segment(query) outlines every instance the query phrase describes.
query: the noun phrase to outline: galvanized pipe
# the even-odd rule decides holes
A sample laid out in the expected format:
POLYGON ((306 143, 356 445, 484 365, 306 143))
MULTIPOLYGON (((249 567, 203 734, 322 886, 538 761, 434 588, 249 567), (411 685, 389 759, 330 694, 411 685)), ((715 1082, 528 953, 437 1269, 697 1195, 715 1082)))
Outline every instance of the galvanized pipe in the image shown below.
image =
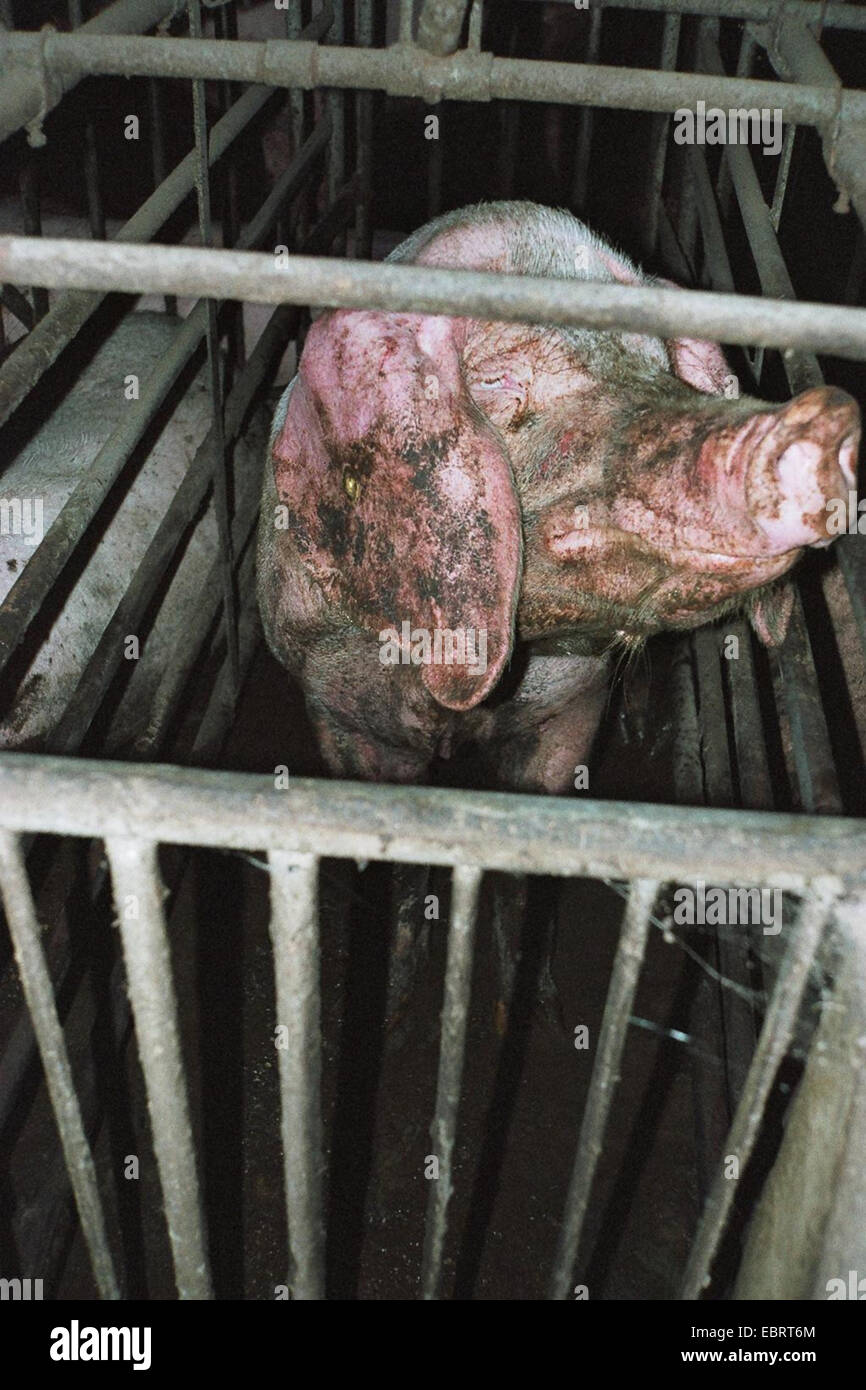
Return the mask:
POLYGON ((744 1174, 764 1115, 768 1096, 780 1064, 790 1043, 810 969, 838 894, 837 886, 819 875, 809 887, 809 896, 803 903, 768 1007, 760 1037, 730 1131, 725 1142, 725 1154, 703 1213, 690 1253, 681 1293, 683 1299, 696 1300, 709 1282, 712 1262, 737 1190, 736 1183, 727 1176, 725 1161, 729 1155, 738 1158, 740 1175, 744 1174))
POLYGON ((6 830, 0 832, 0 888, 21 982, 39 1048, 50 1098, 76 1203, 96 1282, 103 1299, 119 1299, 120 1292, 105 1228, 104 1216, 91 1152, 72 1075, 52 984, 41 941, 41 929, 37 916, 18 836, 6 830))
MULTIPOLYGON (((0 102, 0 141, 23 126, 30 125, 28 133, 31 145, 43 145, 46 140, 41 128, 43 119, 86 74, 86 69, 58 74, 44 61, 42 45, 48 34, 47 29, 30 34, 27 62, 5 71, 0 102)), ((86 40, 96 36, 121 35, 142 32, 153 27, 173 12, 176 7, 176 0, 117 0, 113 4, 82 26, 76 33, 86 40)))
MULTIPOLYGON (((0 425, 8 418, 102 302, 103 294, 87 295, 71 292, 57 302, 45 318, 16 348, 0 368, 0 425)), ((116 242, 143 242, 151 239, 194 187, 198 155, 194 148, 159 185, 117 234, 116 242)), ((220 158, 269 100, 272 93, 270 87, 250 87, 210 131, 209 160, 212 165, 220 158)), ((328 15, 317 15, 304 31, 305 38, 316 38, 328 15)))
MULTIPOLYGON (((613 9, 725 18, 762 23, 775 21, 781 10, 776 0, 593 0, 592 8, 613 9)), ((784 0, 783 13, 786 19, 790 16, 811 25, 846 30, 866 30, 866 14, 862 6, 839 3, 822 4, 814 0, 784 0)), ((572 6, 575 0, 551 0, 554 3, 572 6)), ((550 0, 522 0, 522 3, 550 3, 550 0)))
MULTIPOLYGON (((183 77, 249 82, 282 87, 377 89, 396 96, 413 96, 433 102, 443 99, 485 101, 500 99, 669 112, 704 101, 707 106, 781 108, 785 122, 820 126, 841 115, 843 122, 866 120, 866 90, 847 90, 840 96, 823 86, 717 77, 706 74, 504 58, 464 49, 448 58, 438 58, 415 45, 397 44, 385 50, 327 46, 286 40, 249 41, 162 39, 135 36, 113 37, 59 34, 0 33, 0 53, 10 62, 44 61, 50 71, 65 74, 183 77)), ((0 131, 9 126, 0 96, 0 131)))
POLYGON ((637 879, 631 885, 604 1011, 590 1088, 583 1114, 550 1286, 550 1299, 563 1300, 569 1297, 581 1233, 617 1082, 636 990, 644 957, 652 909, 660 884, 655 879, 637 879))
POLYGON ((715 884, 769 885, 796 892, 818 874, 836 877, 841 885, 866 883, 866 843, 861 820, 623 803, 295 778, 288 789, 274 791, 272 777, 103 760, 67 759, 20 753, 0 753, 0 826, 14 830, 90 837, 137 836, 162 842, 309 854, 339 858, 482 867, 507 871, 614 878, 702 879, 715 884))
POLYGON ((473 959, 473 949, 481 875, 480 868, 456 867, 453 874, 451 910, 443 1008, 441 1018, 440 1049, 435 1109, 430 1129, 432 1154, 438 1161, 438 1174, 430 1180, 422 1268, 422 1299, 431 1300, 439 1296, 443 1250, 447 1224, 447 1211, 453 1187, 452 1165, 462 1081, 473 959))
POLYGON ((281 1088, 281 1123, 288 1230, 292 1262, 289 1280, 293 1296, 300 1301, 324 1298, 324 1231, 322 1213, 322 1174, 320 973, 318 913, 318 859, 313 856, 296 856, 281 852, 269 853, 271 912, 270 923, 276 992, 276 1028, 282 1035, 276 1040, 281 1088))
POLYGON ((104 838, 110 864, 117 915, 122 938, 125 966, 149 1108, 154 1146, 160 1177, 178 1294, 181 1299, 207 1299, 212 1297, 196 1165, 178 1023, 178 1014, 163 907, 164 892, 159 874, 156 843, 111 833, 104 838))
POLYGON ((274 256, 208 248, 98 244, 72 239, 7 237, 0 237, 0 279, 48 286, 122 291, 214 295, 263 303, 290 302, 324 307, 375 308, 522 322, 573 325, 599 329, 620 328, 664 337, 692 336, 730 343, 755 343, 777 347, 808 347, 857 360, 866 358, 866 310, 834 305, 830 316, 824 304, 779 302, 756 297, 711 294, 682 290, 594 283, 399 264, 373 264, 293 255, 276 261, 274 256))
MULTIPOLYGON (((140 395, 106 441, 47 532, 0 609, 0 675, 5 670, 14 651, 110 491, 119 474, 174 383, 200 343, 207 326, 207 305, 199 304, 179 326, 168 352, 147 378, 140 395)), ((304 182, 327 139, 330 126, 327 118, 288 166, 240 238, 240 245, 254 244, 266 234, 285 199, 304 182)), ((115 243, 87 243, 106 256, 115 243)), ((210 255, 220 256, 233 253, 209 251, 210 255)), ((264 257, 272 265, 274 258, 264 257)))

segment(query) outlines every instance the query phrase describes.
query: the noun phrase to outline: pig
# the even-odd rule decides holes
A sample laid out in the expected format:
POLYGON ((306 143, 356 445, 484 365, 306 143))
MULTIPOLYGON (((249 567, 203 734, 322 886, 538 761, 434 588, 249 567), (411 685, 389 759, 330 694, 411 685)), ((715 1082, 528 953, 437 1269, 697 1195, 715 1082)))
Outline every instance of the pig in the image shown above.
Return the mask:
MULTIPOLYGON (((776 406, 739 394, 720 347, 703 341, 405 313, 333 310, 310 328, 297 372, 276 409, 264 482, 258 549, 258 597, 266 638, 275 655, 300 683, 325 761, 334 775, 403 783, 424 781, 439 762, 472 752, 475 783, 525 792, 560 793, 573 789, 576 765, 586 764, 605 705, 614 661, 662 630, 686 630, 744 610, 764 643, 781 642, 792 603, 782 579, 806 547, 830 544, 827 503, 854 488, 860 425, 857 403, 842 391, 822 386, 776 406)), ((525 202, 491 202, 453 211, 420 228, 389 256, 392 261, 610 283, 659 284, 569 213, 525 202)))

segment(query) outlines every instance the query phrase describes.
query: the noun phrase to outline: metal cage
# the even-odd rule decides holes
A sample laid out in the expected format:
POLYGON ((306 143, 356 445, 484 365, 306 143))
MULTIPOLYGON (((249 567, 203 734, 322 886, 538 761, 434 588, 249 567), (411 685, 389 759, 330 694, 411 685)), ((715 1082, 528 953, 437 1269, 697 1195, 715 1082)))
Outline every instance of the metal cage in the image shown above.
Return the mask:
MULTIPOLYGON (((864 763, 866 720, 849 677, 866 652, 866 557, 856 528, 833 547, 837 577, 826 590, 826 613, 854 691, 841 734, 803 589, 798 591, 789 634, 767 677, 783 735, 771 751, 746 629, 742 662, 725 664, 712 628, 683 641, 674 668, 676 806, 365 785, 297 778, 277 793, 271 777, 158 763, 216 761, 257 643, 251 545, 257 495, 232 496, 229 455, 243 435, 262 445, 263 422, 250 426, 286 343, 303 331, 302 307, 375 307, 704 337, 743 348, 756 380, 772 366, 794 391, 824 383, 818 352, 855 373, 866 356, 862 226, 841 302, 801 302, 781 245, 794 144, 816 136, 838 204, 866 220, 866 92, 845 87, 822 47, 823 36, 845 34, 862 57, 866 8, 797 0, 592 0, 582 62, 499 55, 483 47, 482 0, 401 0, 394 43, 373 46, 381 19, 369 0, 288 6, 285 38, 238 39, 231 5, 210 4, 217 36, 204 31, 198 0, 116 0, 83 24, 81 4, 69 3, 69 31, 14 29, 14 5, 0 31, 0 136, 18 153, 26 235, 0 235, 3 304, 18 326, 0 367, 0 425, 7 426, 113 292, 199 298, 135 400, 79 481, 0 607, 0 681, 6 706, 17 699, 17 653, 85 544, 128 463, 196 354, 206 348, 210 429, 128 583, 42 753, 0 754, 0 883, 24 1000, 0 1057, 0 1121, 7 1125, 40 1057, 65 1161, 58 1192, 70 1183, 100 1296, 120 1298, 126 1288, 93 1148, 96 1100, 73 1081, 65 997, 74 962, 58 928, 42 937, 33 858, 71 838, 105 842, 85 891, 94 904, 110 878, 179 1298, 209 1298, 212 1286, 160 866, 160 844, 267 853, 277 1018, 287 1035, 278 1056, 291 1296, 325 1296, 318 875, 322 857, 444 865, 453 876, 432 1142, 440 1179, 430 1184, 419 1288, 425 1299, 441 1296, 481 873, 486 870, 606 879, 630 885, 585 1106, 574 1118, 574 1160, 548 1285, 550 1298, 571 1297, 580 1242, 615 1094, 655 903, 662 886, 698 878, 724 887, 773 885, 798 900, 771 966, 765 1008, 736 1011, 748 984, 744 947, 719 940, 718 971, 735 985, 718 999, 733 1110, 682 1277, 682 1298, 700 1298, 731 1221, 738 1183, 753 1155, 779 1068, 791 1050, 817 960, 831 953, 803 1072, 769 1171, 749 1206, 750 1232, 725 1291, 736 1297, 825 1297, 829 1279, 866 1266, 864 1033, 866 1017, 866 842, 854 780, 864 763), (639 220, 647 254, 699 291, 593 285, 373 262, 374 97, 503 105, 507 146, 528 103, 580 109, 570 200, 579 213, 586 202, 594 121, 602 111, 630 111, 649 133, 648 185, 639 220), (108 240, 101 192, 107 172, 89 116, 82 117, 82 157, 90 237, 43 237, 29 162, 79 81, 121 76, 149 80, 154 190, 108 240), (159 595, 185 533, 207 502, 219 535, 193 629, 172 657, 165 711, 145 763, 81 755, 96 714, 122 667, 124 635, 137 630, 159 595), (211 175, 279 90, 287 90, 291 154, 260 207, 243 207, 230 176, 221 204, 222 248, 216 248, 211 175), (740 143, 723 146, 716 166, 702 146, 674 144, 671 113, 697 105, 781 111, 784 145, 775 163, 740 143), (639 10, 656 21, 654 66, 614 66, 598 62, 610 10, 639 10), (162 147, 167 80, 192 83, 194 146, 169 173, 162 147), (206 688, 184 754, 174 754, 167 733, 194 670, 206 688), (155 242, 189 194, 197 194, 198 245, 155 242), (248 357, 231 300, 276 306, 248 357), (205 83, 218 91, 219 111, 207 111, 205 83), (773 757, 783 757, 787 792, 774 774, 773 757), (219 369, 224 336, 234 370, 219 369)), ((46 1243, 19 1241, 20 1275, 39 1278, 46 1243)), ((439 210, 443 150, 430 160, 428 212, 439 210)))

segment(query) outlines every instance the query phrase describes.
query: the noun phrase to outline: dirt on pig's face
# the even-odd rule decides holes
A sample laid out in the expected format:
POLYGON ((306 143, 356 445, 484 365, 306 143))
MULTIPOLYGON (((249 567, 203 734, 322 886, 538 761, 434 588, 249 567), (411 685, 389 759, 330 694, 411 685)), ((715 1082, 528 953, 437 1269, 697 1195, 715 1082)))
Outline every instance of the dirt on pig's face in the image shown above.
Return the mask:
MULTIPOLYGON (((807 545, 829 544, 827 503, 853 487, 859 422, 855 403, 843 393, 821 387, 777 408, 747 397, 732 400, 704 394, 678 378, 651 353, 614 338, 605 344, 605 372, 561 343, 555 352, 547 342, 524 374, 520 409, 502 409, 502 384, 521 377, 507 350, 493 417, 509 449, 523 517, 525 560, 517 633, 526 640, 579 630, 589 643, 634 642, 664 628, 691 628, 744 605, 755 607, 755 593, 785 575, 807 545)), ((491 387, 469 384, 475 400, 491 399, 491 387)))

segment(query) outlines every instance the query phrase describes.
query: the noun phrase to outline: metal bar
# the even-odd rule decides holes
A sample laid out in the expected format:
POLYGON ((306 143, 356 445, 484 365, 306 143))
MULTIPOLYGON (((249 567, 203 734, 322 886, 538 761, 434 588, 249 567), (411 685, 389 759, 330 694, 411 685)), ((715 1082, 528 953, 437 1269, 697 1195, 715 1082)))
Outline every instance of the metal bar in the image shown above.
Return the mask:
MULTIPOLYGON (((7 361, 0 366, 0 423, 4 423, 103 301, 104 293, 86 294, 71 292, 56 302, 46 317, 17 347, 7 361)), ((113 243, 148 241, 181 204, 194 186, 197 155, 193 149, 175 168, 118 233, 113 243)), ((259 87, 249 89, 211 131, 210 154, 212 163, 219 159, 271 97, 270 89, 259 87)))
POLYGON ((457 51, 468 6, 468 0, 423 0, 417 27, 417 42, 420 47, 435 55, 447 56, 457 51))
MULTIPOLYGON (((5 421, 102 302, 103 294, 85 295, 72 292, 58 301, 46 317, 16 348, 12 355, 0 367, 0 424, 5 421)), ((194 187, 197 155, 192 149, 117 234, 116 242, 139 242, 151 239, 194 187)), ((211 163, 215 163, 270 99, 270 89, 260 86, 248 89, 210 132, 209 151, 211 163)), ((318 14, 302 33, 305 38, 317 38, 326 17, 318 14)), ((302 147, 299 142, 295 151, 300 154, 302 147)))
MULTIPOLYGON (((644 243, 648 256, 654 253, 658 237, 658 218, 664 180, 670 116, 656 115, 652 121, 649 191, 646 205, 644 243)), ((681 19, 675 15, 666 15, 664 21, 660 62, 662 70, 671 71, 675 69, 680 37, 681 19)), ((593 12, 593 20, 600 19, 601 10, 593 12)))
MULTIPOLYGON (((779 10, 776 0, 594 0, 594 7, 638 11, 725 17, 742 21, 771 22, 777 18, 779 10)), ((837 3, 822 4, 815 0, 785 0, 784 15, 798 18, 809 24, 846 30, 866 30, 866 12, 862 6, 837 3)), ((574 0, 552 0, 552 3, 573 5, 574 0)), ((523 0, 523 3, 548 3, 550 0, 523 0)))
POLYGON ((441 1016, 440 1049, 435 1110, 430 1129, 432 1152, 439 1164, 437 1177, 431 1180, 428 1199, 422 1269, 422 1299, 433 1300, 439 1296, 443 1248, 447 1225, 447 1211, 452 1191, 452 1161, 464 1062, 466 1030, 470 995, 474 944, 481 870, 475 867, 456 867, 453 873, 451 911, 443 1007, 441 1016))
POLYGON ((273 255, 183 246, 92 244, 79 239, 0 237, 0 280, 40 283, 49 287, 94 288, 132 293, 168 292, 242 299, 256 302, 453 314, 457 305, 462 315, 480 318, 582 326, 599 329, 620 328, 664 337, 697 336, 728 343, 756 343, 778 347, 809 347, 858 360, 866 358, 866 310, 833 305, 830 315, 826 304, 782 302, 755 296, 735 296, 676 289, 614 285, 412 265, 363 263, 289 255, 276 264, 273 255))
MULTIPOLYGON (((582 212, 586 207, 588 191, 588 180, 594 118, 594 113, 591 107, 585 106, 580 111, 571 197, 573 207, 582 212)), ((600 47, 602 11, 593 6, 590 18, 590 28, 587 45, 586 57, 588 64, 596 64, 600 47)))
MULTIPOLYGON (((41 133, 41 123, 45 116, 87 72, 68 72, 63 77, 52 73, 42 59, 42 41, 48 31, 31 34, 30 64, 8 70, 4 75, 2 98, 0 102, 0 141, 23 126, 32 123, 29 133, 31 144, 43 144, 46 138, 41 133)), ((117 0, 114 4, 92 19, 77 32, 85 41, 91 37, 125 34, 150 29, 173 12, 177 0, 117 0)))
MULTIPOLYGON (((465 50, 446 58, 435 57, 414 44, 397 44, 385 49, 359 49, 285 40, 249 41, 172 39, 170 43, 144 36, 90 37, 80 34, 0 32, 0 52, 9 62, 44 61, 49 72, 106 75, 206 78, 310 89, 322 87, 379 89, 395 96, 414 96, 432 101, 504 99, 668 112, 703 101, 708 106, 781 108, 784 122, 820 126, 840 118, 856 122, 866 118, 866 91, 848 88, 840 94, 824 86, 712 76, 708 74, 506 58, 465 50)), ((0 100, 0 132, 8 131, 0 100)))
MULTIPOLYGON (((768 1095, 781 1061, 790 1043, 810 968, 838 894, 838 887, 825 878, 817 877, 810 886, 810 896, 803 904, 779 973, 758 1043, 730 1131, 725 1142, 725 1157, 737 1156, 740 1174, 745 1172, 764 1114, 768 1095)), ((709 1282, 713 1258, 736 1192, 736 1183, 728 1178, 725 1160, 720 1165, 691 1249, 681 1293, 682 1299, 697 1299, 709 1282)))
MULTIPOLYGON (((330 90, 327 95, 327 107, 332 123, 332 138, 328 148, 327 173, 328 201, 334 203, 345 181, 345 92, 338 90, 330 90)), ((343 0, 334 0, 333 9, 333 21, 328 33, 332 42, 337 45, 342 45, 344 41, 344 9, 343 0)))
MULTIPOLYGON (((23 228, 26 235, 39 237, 42 233, 40 187, 38 154, 27 150, 19 175, 20 192, 23 228)), ((46 315, 49 309, 49 297, 46 291, 38 287, 32 287, 33 319, 38 322, 46 315)))
POLYGON ((841 795, 803 607, 799 589, 793 585, 794 604, 785 641, 774 655, 781 670, 785 704, 789 717, 794 760, 802 807, 809 813, 837 813, 842 807, 841 795))
POLYGON ((71 1072, 63 1032, 58 1015, 52 983, 41 944, 41 932, 17 835, 4 830, 0 835, 0 887, 23 990, 37 1040, 67 1168, 98 1288, 103 1299, 119 1299, 120 1292, 108 1243, 94 1165, 71 1072))
POLYGON ((163 908, 163 889, 159 874, 156 843, 110 833, 104 841, 111 868, 114 896, 123 945, 125 967, 149 1109, 154 1147, 161 1181, 178 1294, 181 1299, 206 1299, 212 1297, 203 1220, 178 1025, 177 1008, 163 908))
MULTIPOLYGON (((361 259, 370 259, 372 252, 371 200, 373 135, 373 97, 371 92, 359 91, 356 95, 356 169, 358 176, 358 197, 355 228, 355 257, 361 259)), ((355 11, 356 34, 355 39, 358 46, 371 47, 373 37, 373 17, 371 0, 356 0, 355 11)))
MULTIPOLYGON (((231 525, 229 510, 228 481, 229 464, 224 424, 224 407, 221 373, 217 298, 208 298, 205 302, 209 393, 211 412, 211 432, 212 482, 219 540, 221 565, 222 616, 226 637, 229 665, 236 698, 238 691, 237 607, 234 584, 231 525)), ((197 157, 196 186, 200 240, 203 246, 212 246, 211 197, 205 88, 203 79, 193 81, 193 111, 195 146, 197 157)), ((186 0, 192 38, 201 40, 201 17, 199 0, 186 0)))
POLYGON ((256 775, 13 753, 0 754, 0 825, 14 830, 97 837, 132 833, 164 842, 319 854, 331 857, 451 865, 466 864, 507 871, 631 879, 636 877, 699 878, 718 884, 768 884, 796 892, 816 874, 836 875, 842 883, 866 881, 866 839, 859 819, 534 797, 298 778, 276 796, 267 794, 268 779, 256 775))
MULTIPOLYGON (((796 295, 779 243, 771 212, 765 200, 750 152, 745 146, 728 145, 726 149, 726 159, 763 293, 774 300, 795 300, 796 295)), ((823 376, 815 354, 807 350, 785 354, 783 364, 793 393, 823 383, 823 376)), ((702 55, 708 66, 719 72, 723 67, 721 55, 716 43, 706 37, 702 46, 702 55)))
POLYGON ((660 884, 654 879, 637 879, 631 885, 606 1002, 590 1088, 583 1115, 550 1286, 550 1299, 562 1300, 569 1297, 581 1233, 619 1072, 640 971, 643 961, 652 908, 660 884))
POLYGON ((273 851, 269 855, 271 908, 270 929, 273 948, 276 995, 276 1026, 285 1033, 278 1050, 281 1091, 281 1128, 289 1241, 293 1267, 289 1278, 294 1297, 302 1301, 324 1298, 324 1232, 322 1214, 322 1175, 320 977, 317 886, 318 859, 273 851))
MULTIPOLYGON (((189 524, 206 497, 211 482, 213 437, 210 432, 199 446, 188 469, 123 596, 105 628, 60 721, 48 740, 46 752, 71 753, 80 745, 123 658, 123 635, 136 631, 189 524)), ((298 311, 286 305, 274 311, 250 359, 236 381, 225 405, 226 442, 230 444, 236 439, 251 402, 292 333, 292 321, 298 311)), ((182 648, 185 656, 193 646, 192 635, 186 631, 182 648)))
MULTIPOLYGON (((814 34, 803 24, 787 23, 774 27, 772 40, 768 52, 774 66, 783 65, 798 81, 826 87, 840 104, 840 114, 844 99, 841 81, 827 58, 814 34)), ((850 129, 842 119, 837 126, 834 120, 821 129, 823 155, 828 172, 836 185, 850 196, 862 224, 866 227, 866 176, 863 165, 863 151, 866 129, 861 121, 858 128, 850 129)))
POLYGON ((691 162, 704 250, 704 273, 702 282, 725 293, 734 293, 736 288, 729 260, 718 208, 703 149, 694 145, 688 151, 691 162))
MULTIPOLYGON (((168 353, 146 379, 139 399, 132 404, 63 507, 0 608, 0 675, 5 670, 11 655, 106 498, 118 476, 169 390, 201 341, 206 325, 206 307, 200 303, 180 325, 168 353)), ((270 228, 284 199, 306 179, 327 138, 330 124, 326 119, 286 169, 239 240, 241 245, 256 244, 270 228)), ((107 254, 110 243, 102 243, 96 248, 107 254)), ((207 251, 208 255, 220 256, 234 253, 207 251)), ((273 265, 272 255, 261 258, 273 265)))
MULTIPOLYGON (((92 238, 101 240, 105 239, 105 220, 100 191, 98 159, 95 124, 92 113, 88 111, 84 118, 84 153, 83 160, 90 232, 92 238)), ((80 29, 83 24, 82 0, 68 0, 67 10, 71 29, 80 29)))
POLYGON ((410 44, 414 41, 412 32, 413 26, 413 20, 414 0, 399 0, 398 33, 398 41, 403 44, 410 44))

